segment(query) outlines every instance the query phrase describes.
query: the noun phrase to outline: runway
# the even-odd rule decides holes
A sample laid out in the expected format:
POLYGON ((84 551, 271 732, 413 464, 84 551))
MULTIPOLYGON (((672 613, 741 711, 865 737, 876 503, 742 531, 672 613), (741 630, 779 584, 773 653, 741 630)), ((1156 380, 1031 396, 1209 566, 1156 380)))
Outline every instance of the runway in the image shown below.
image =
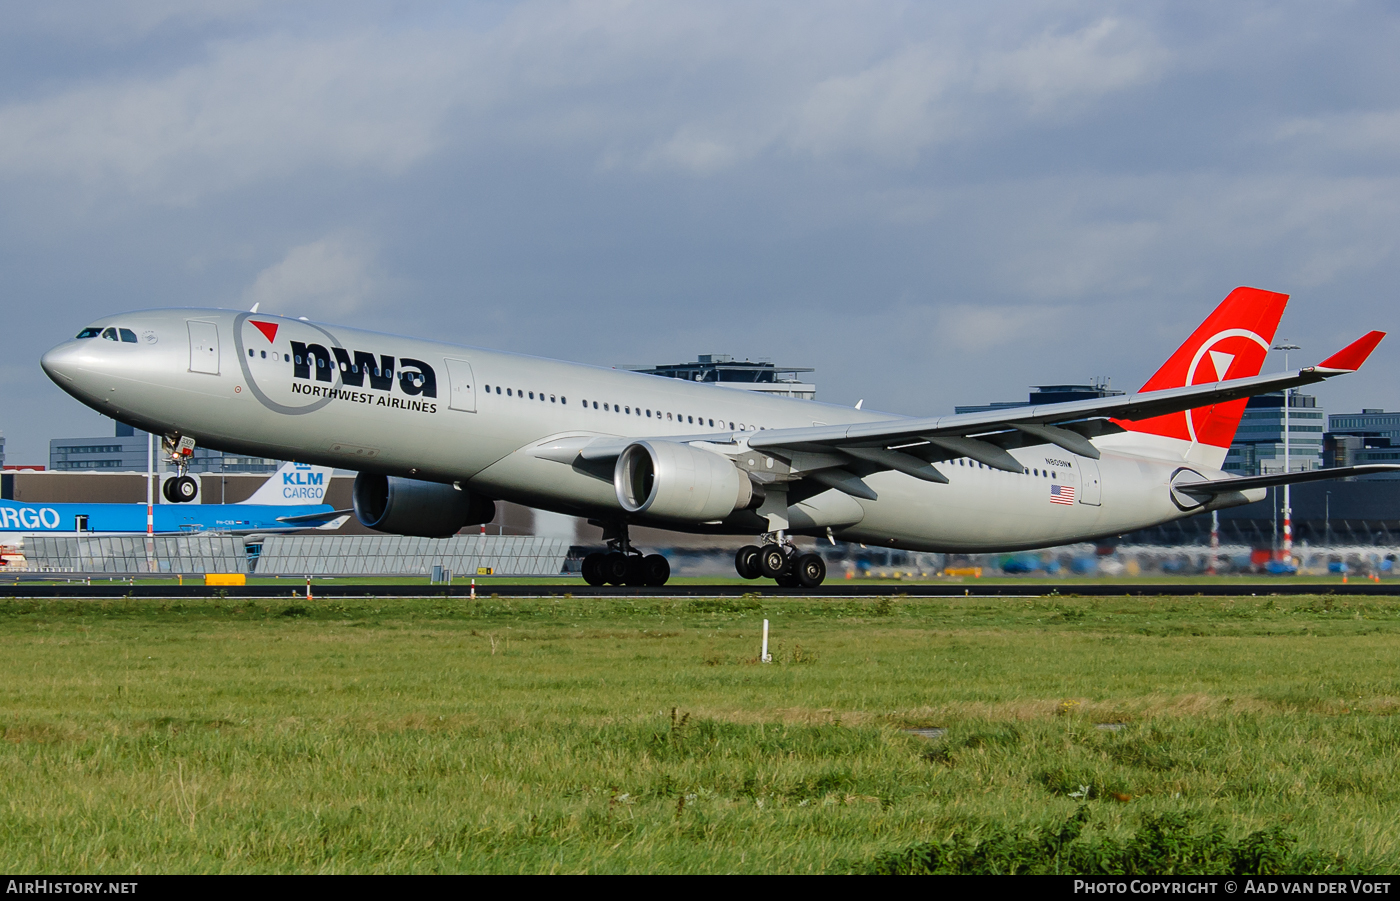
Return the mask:
MULTIPOLYGON (((733 598, 748 597, 838 599, 906 596, 913 598, 1001 597, 1142 597, 1193 596, 1234 597, 1330 594, 1340 596, 1400 596, 1400 581, 1341 583, 1243 582, 1206 585, 1197 583, 1077 584, 1030 582, 997 584, 859 583, 839 582, 812 589, 783 589, 770 583, 666 586, 657 588, 546 584, 477 584, 476 598, 733 598)), ((37 599, 188 598, 305 599, 305 585, 289 580, 286 584, 227 587, 192 585, 66 584, 14 582, 0 584, 0 599, 37 599)), ((468 598, 472 591, 471 585, 317 583, 312 588, 313 598, 468 598)))

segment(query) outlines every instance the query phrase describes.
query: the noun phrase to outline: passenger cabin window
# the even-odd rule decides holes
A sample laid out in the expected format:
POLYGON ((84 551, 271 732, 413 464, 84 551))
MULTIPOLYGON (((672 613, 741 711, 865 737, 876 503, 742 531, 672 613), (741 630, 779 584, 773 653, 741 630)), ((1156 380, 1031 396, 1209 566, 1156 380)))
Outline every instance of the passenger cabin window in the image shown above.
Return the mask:
POLYGON ((101 334, 101 330, 97 328, 89 327, 82 329, 75 339, 85 339, 97 337, 101 334))

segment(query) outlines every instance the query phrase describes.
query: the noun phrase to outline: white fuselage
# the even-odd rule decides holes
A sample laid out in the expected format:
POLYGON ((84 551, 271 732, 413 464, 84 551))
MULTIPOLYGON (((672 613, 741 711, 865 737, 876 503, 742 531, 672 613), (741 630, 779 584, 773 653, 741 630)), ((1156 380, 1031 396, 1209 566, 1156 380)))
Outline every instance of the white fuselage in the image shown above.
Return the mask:
MULTIPOLYGON (((137 342, 90 338, 68 342, 45 354, 44 367, 62 388, 106 415, 159 434, 180 433, 216 449, 450 483, 489 497, 568 514, 694 531, 753 533, 763 531, 763 520, 744 510, 718 524, 680 523, 623 514, 609 473, 566 462, 540 449, 599 437, 704 439, 745 467, 761 473, 772 456, 746 451, 748 437, 761 430, 897 419, 901 417, 718 386, 281 318, 228 311, 191 309, 137 312, 96 322, 135 334, 137 342)), ((879 499, 865 500, 830 489, 793 504, 787 515, 792 531, 901 548, 950 551, 1007 550, 1055 545, 1130 531, 1199 512, 1174 504, 1168 483, 1190 456, 1169 441, 1127 432, 1093 439, 1103 456, 1096 462, 1047 444, 1010 451, 1029 474, 989 469, 965 458, 937 464, 950 481, 940 485, 888 470, 864 477, 879 499)), ((1213 479, 1222 473, 1195 461, 1190 467, 1213 479)))

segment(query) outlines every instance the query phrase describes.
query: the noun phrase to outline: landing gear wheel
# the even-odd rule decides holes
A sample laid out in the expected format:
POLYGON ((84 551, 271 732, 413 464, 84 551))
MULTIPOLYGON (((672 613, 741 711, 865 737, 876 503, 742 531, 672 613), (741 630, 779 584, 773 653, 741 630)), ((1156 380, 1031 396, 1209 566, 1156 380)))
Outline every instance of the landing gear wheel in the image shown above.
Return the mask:
POLYGON ((163 496, 173 503, 184 503, 195 499, 198 493, 198 484, 191 476, 184 475, 168 480, 162 489, 163 496))
POLYGON ((628 587, 638 587, 647 585, 644 557, 637 555, 629 555, 626 559, 626 575, 624 581, 628 587))
POLYGON ((581 572, 585 582, 591 586, 597 587, 605 585, 608 580, 602 568, 606 555, 599 553, 592 553, 585 556, 581 566, 581 572))
POLYGON ((795 588, 800 587, 799 577, 795 572, 785 571, 774 578, 779 588, 795 588))
POLYGON ((738 574, 741 578, 750 580, 759 578, 761 574, 758 561, 761 549, 756 546, 749 545, 742 547, 736 552, 735 561, 735 567, 738 574))
POLYGON ((808 553, 797 557, 793 571, 799 584, 806 588, 815 588, 823 583, 826 573, 826 564, 820 555, 808 553))
POLYGON ((788 568, 789 558, 782 546, 775 544, 764 545, 760 551, 758 559, 759 568, 762 575, 769 578, 776 578, 788 568))
POLYGON ((670 564, 664 556, 657 554, 652 554, 642 559, 642 567, 645 585, 656 587, 664 586, 670 577, 670 564))
POLYGON ((599 565, 599 574, 606 583, 619 587, 625 583, 628 571, 627 556, 617 552, 605 554, 599 565))

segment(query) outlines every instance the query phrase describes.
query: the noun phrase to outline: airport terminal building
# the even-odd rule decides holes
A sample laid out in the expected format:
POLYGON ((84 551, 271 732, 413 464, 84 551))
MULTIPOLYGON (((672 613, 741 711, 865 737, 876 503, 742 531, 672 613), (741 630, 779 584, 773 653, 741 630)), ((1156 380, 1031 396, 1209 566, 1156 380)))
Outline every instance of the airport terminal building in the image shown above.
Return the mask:
MULTIPOLYGON (((107 437, 50 439, 48 469, 59 472, 126 472, 147 470, 148 434, 121 423, 115 423, 114 435, 107 437)), ((234 473, 272 473, 281 465, 281 461, 265 458, 240 456, 197 446, 190 464, 190 472, 215 474, 234 473)), ((157 444, 157 468, 162 471, 157 444)))

